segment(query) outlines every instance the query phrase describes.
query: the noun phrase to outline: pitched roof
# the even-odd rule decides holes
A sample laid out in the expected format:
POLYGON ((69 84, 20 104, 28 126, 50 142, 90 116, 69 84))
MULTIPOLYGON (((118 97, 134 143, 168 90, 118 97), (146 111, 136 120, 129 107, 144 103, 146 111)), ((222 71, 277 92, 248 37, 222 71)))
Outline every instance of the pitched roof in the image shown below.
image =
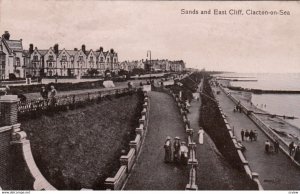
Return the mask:
POLYGON ((18 51, 22 52, 23 51, 22 42, 21 40, 4 40, 6 41, 9 48, 14 51, 18 51))
POLYGON ((44 49, 42 50, 38 49, 38 52, 43 56, 49 51, 44 49))
POLYGON ((74 56, 75 56, 75 54, 79 51, 77 50, 78 51, 72 50, 65 50, 70 54, 68 55, 74 56))

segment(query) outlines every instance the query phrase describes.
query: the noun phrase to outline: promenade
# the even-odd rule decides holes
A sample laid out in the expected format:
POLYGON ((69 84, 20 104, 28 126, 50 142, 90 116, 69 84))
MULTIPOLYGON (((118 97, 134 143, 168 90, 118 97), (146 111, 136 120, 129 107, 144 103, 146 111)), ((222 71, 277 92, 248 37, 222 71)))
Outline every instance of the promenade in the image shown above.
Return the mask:
POLYGON ((184 190, 186 185, 188 182, 188 171, 187 166, 171 163, 164 163, 164 157, 165 151, 163 146, 166 138, 168 136, 172 137, 172 144, 174 136, 177 136, 186 141, 187 137, 181 116, 173 98, 168 94, 157 92, 150 92, 149 94, 151 102, 150 117, 148 128, 148 131, 145 138, 141 153, 134 168, 129 177, 124 189, 127 190, 184 190))
POLYGON ((262 185, 265 190, 299 190, 300 188, 299 179, 300 181, 300 170, 280 149, 279 153, 273 153, 267 154, 264 150, 264 144, 266 140, 272 141, 250 120, 244 113, 232 112, 235 105, 219 88, 213 87, 214 92, 221 91, 219 95, 215 95, 232 129, 234 129, 234 133, 238 140, 241 140, 241 134, 240 136, 241 129, 257 130, 258 134, 258 138, 257 141, 249 142, 251 141, 243 141, 242 143, 246 148, 244 154, 249 163, 251 170, 259 174, 259 179, 262 185))

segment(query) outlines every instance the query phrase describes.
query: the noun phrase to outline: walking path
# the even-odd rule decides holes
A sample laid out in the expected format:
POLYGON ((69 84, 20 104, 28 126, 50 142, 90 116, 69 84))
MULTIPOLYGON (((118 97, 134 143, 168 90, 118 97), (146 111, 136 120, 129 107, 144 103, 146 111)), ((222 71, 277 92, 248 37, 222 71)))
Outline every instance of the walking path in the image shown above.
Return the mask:
MULTIPOLYGON (((219 95, 215 95, 230 125, 234 130, 234 134, 236 135, 238 140, 241 140, 241 134, 240 136, 241 129, 257 130, 258 134, 258 140, 253 142, 247 141, 242 142, 244 146, 245 144, 246 150, 244 154, 249 163, 251 169, 255 172, 259 173, 259 179, 264 189, 269 190, 299 190, 300 188, 299 179, 300 181, 300 169, 285 155, 281 151, 276 154, 268 154, 264 152, 264 143, 268 138, 244 113, 233 112, 234 104, 222 91, 219 95)), ((214 91, 221 89, 213 88, 214 91)))
POLYGON ((187 166, 170 163, 164 163, 164 156, 165 152, 163 146, 167 136, 172 136, 172 144, 174 136, 178 136, 186 141, 187 137, 182 119, 174 100, 170 95, 158 92, 150 92, 149 94, 151 102, 150 115, 148 130, 141 153, 133 170, 129 177, 124 189, 127 190, 184 190, 186 185, 188 182, 188 171, 187 166))
POLYGON ((208 135, 204 132, 203 139, 203 144, 199 144, 198 135, 197 133, 199 129, 199 117, 201 102, 201 98, 200 101, 193 100, 189 109, 188 119, 190 120, 191 128, 194 129, 194 141, 197 145, 196 150, 196 159, 198 160, 198 164, 196 172, 197 176, 196 184, 197 184, 199 190, 241 190, 246 189, 244 179, 241 179, 240 173, 244 173, 235 169, 227 163, 217 149, 214 143, 208 135))

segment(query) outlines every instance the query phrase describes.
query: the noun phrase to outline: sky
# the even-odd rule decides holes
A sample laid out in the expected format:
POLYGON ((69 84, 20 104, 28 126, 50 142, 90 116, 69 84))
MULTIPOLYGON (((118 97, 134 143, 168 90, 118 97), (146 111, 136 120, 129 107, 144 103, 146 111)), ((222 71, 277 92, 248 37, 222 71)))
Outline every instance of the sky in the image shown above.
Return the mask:
POLYGON ((47 49, 58 43, 60 49, 65 49, 81 48, 81 44, 85 44, 87 49, 97 49, 101 46, 106 50, 113 48, 119 54, 119 61, 128 60, 137 60, 146 59, 148 50, 151 50, 152 59, 164 59, 177 60, 181 59, 186 62, 186 66, 200 69, 241 72, 270 72, 275 73, 300 72, 300 2, 207 2, 191 1, 187 2, 171 1, 110 1, 80 0, 26 0, 26 4, 21 0, 0 0, 0 34, 7 30, 11 33, 11 39, 23 39, 23 48, 28 49, 30 43, 41 49, 47 49), (290 15, 286 16, 228 15, 228 9, 242 9, 244 14, 246 10, 282 10, 289 11, 290 15), (181 9, 192 10, 227 10, 227 15, 221 15, 181 14, 181 9))

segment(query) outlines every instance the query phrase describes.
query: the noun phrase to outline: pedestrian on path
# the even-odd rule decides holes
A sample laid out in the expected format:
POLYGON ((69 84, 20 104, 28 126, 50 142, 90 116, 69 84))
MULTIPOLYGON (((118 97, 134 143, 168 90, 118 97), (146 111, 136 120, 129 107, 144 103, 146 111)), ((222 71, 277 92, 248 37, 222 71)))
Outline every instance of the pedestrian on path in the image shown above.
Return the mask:
POLYGON ((252 142, 254 139, 254 133, 252 129, 249 134, 250 141, 252 142))
POLYGON ((172 161, 172 154, 171 141, 171 137, 169 136, 167 136, 164 146, 165 152, 165 156, 164 161, 167 163, 172 161))
POLYGON ((244 141, 244 137, 245 133, 243 129, 241 131, 241 137, 242 141, 244 141))
POLYGON ((297 160, 295 161, 300 162, 300 147, 298 146, 297 146, 295 151, 294 160, 297 160))
POLYGON ((246 130, 245 135, 246 140, 248 141, 249 140, 249 136, 250 134, 248 130, 246 130))
POLYGON ((202 127, 201 126, 198 132, 198 140, 199 144, 203 144, 203 140, 204 136, 203 138, 204 132, 204 131, 202 127))
POLYGON ((173 149, 174 147, 174 152, 173 156, 174 154, 174 160, 173 158, 174 162, 178 162, 179 160, 179 156, 180 152, 179 154, 180 150, 180 139, 177 135, 174 140, 173 149))
POLYGON ((278 153, 279 149, 279 142, 276 140, 275 139, 274 146, 275 153, 278 153))
POLYGON ((268 153, 269 153, 270 149, 270 144, 269 140, 266 140, 265 145, 265 152, 268 153))
POLYGON ((292 156, 294 149, 294 142, 291 142, 289 145, 289 152, 290 156, 292 156))

